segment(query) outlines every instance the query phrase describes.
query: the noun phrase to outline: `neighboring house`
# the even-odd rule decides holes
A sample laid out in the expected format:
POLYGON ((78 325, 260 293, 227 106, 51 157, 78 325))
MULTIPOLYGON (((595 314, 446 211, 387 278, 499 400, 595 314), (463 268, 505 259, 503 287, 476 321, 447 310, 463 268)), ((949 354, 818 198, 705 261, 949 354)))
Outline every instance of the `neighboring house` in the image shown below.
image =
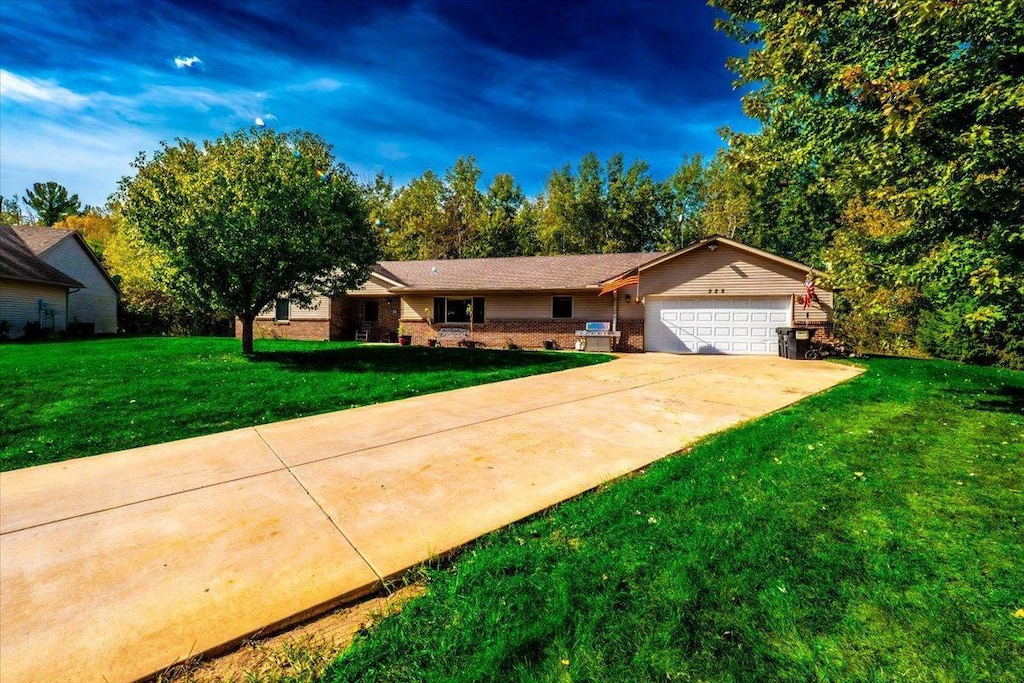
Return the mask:
POLYGON ((394 339, 400 326, 419 345, 430 339, 456 338, 455 331, 466 330, 473 340, 497 349, 511 344, 533 349, 548 341, 561 348, 572 348, 588 323, 605 323, 616 350, 692 353, 776 354, 778 326, 831 326, 832 292, 818 287, 813 300, 804 308, 805 278, 811 267, 716 235, 670 253, 635 253, 394 262, 380 262, 365 285, 336 299, 320 298, 313 310, 300 313, 282 301, 258 321, 257 332, 292 338, 353 339, 356 330, 371 329, 370 339, 394 339))
POLYGON ((10 326, 9 337, 22 336, 26 322, 35 322, 46 328, 62 331, 75 324, 81 330, 104 334, 117 333, 117 306, 120 292, 78 231, 35 226, 0 226, 0 320, 6 320, 10 326))

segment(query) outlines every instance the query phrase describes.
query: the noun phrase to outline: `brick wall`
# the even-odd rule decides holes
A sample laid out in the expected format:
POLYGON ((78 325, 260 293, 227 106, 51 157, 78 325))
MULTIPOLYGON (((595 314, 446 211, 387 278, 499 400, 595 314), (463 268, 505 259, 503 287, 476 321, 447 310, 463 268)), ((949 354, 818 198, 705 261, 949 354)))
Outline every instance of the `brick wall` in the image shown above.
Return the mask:
POLYGON ((351 302, 353 314, 354 328, 359 328, 363 323, 364 306, 362 302, 369 301, 376 301, 378 305, 378 319, 374 326, 371 336, 370 341, 379 341, 375 337, 379 336, 380 341, 397 341, 398 328, 400 323, 401 302, 399 297, 364 297, 348 297, 351 302))
POLYGON ((351 297, 343 295, 331 300, 330 327, 330 339, 335 341, 344 340, 353 340, 355 331, 354 320, 354 303, 351 297))
MULTIPOLYGON (((574 332, 585 328, 586 320, 557 320, 511 319, 507 320, 493 320, 480 324, 474 324, 469 339, 481 343, 487 348, 505 348, 510 341, 521 348, 540 349, 546 340, 554 341, 558 349, 573 349, 576 339, 574 332)), ((643 320, 623 320, 618 323, 621 335, 616 351, 638 352, 643 350, 643 320)), ((461 327, 469 330, 469 324, 429 324, 426 320, 401 320, 404 331, 413 336, 412 343, 416 345, 425 345, 428 338, 437 338, 437 330, 443 327, 461 327)), ((448 345, 456 343, 449 340, 448 345)))
POLYGON ((816 328, 813 338, 822 341, 833 338, 834 324, 831 320, 827 322, 812 322, 795 321, 792 326, 797 328, 806 327, 812 327, 816 328))
MULTIPOLYGON (((286 322, 278 322, 271 320, 263 320, 257 319, 254 323, 254 339, 269 339, 330 340, 331 324, 330 320, 294 320, 286 322)), ((235 319, 235 338, 241 338, 241 321, 235 319)))

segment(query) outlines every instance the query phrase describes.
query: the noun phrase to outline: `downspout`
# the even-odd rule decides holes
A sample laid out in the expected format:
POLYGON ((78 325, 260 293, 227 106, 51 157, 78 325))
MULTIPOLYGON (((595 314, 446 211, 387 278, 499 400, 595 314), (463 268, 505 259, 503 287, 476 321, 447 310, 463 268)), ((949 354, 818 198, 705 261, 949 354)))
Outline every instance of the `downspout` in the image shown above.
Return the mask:
POLYGON ((72 289, 77 293, 77 292, 81 291, 81 288, 67 288, 65 296, 65 332, 68 328, 69 318, 69 301, 70 295, 72 289))
POLYGON ((618 290, 613 291, 613 311, 612 330, 613 332, 617 331, 618 307, 618 290))

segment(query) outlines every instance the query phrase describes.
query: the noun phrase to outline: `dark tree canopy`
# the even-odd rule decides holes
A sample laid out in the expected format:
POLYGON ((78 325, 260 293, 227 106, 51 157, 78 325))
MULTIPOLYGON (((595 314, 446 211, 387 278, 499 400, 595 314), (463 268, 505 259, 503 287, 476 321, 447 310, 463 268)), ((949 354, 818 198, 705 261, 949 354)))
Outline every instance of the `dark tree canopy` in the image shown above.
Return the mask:
POLYGON ((185 296, 238 316, 243 325, 243 352, 252 353, 252 320, 282 294, 301 304, 309 304, 317 294, 331 294, 363 283, 378 255, 362 190, 347 167, 335 161, 327 144, 318 136, 305 132, 283 133, 253 128, 201 144, 179 139, 175 145, 163 144, 150 160, 143 152, 133 164, 138 174, 120 181, 119 199, 124 219, 137 227, 142 237, 164 254, 175 273, 178 288, 185 296))
POLYGON ((42 225, 51 226, 80 211, 81 205, 77 194, 69 195, 67 189, 53 181, 43 183, 34 183, 32 189, 27 189, 22 201, 36 212, 42 225))
POLYGON ((753 193, 761 221, 801 231, 822 259, 835 265, 835 284, 845 289, 863 334, 901 344, 888 350, 901 351, 919 343, 928 352, 964 360, 1024 365, 1024 52, 1024 14, 1014 0, 857 0, 850 2, 820 2, 816 0, 713 0, 727 15, 719 27, 747 47, 747 54, 730 62, 742 85, 753 89, 744 98, 745 112, 763 122, 759 134, 730 136, 731 157, 753 193))

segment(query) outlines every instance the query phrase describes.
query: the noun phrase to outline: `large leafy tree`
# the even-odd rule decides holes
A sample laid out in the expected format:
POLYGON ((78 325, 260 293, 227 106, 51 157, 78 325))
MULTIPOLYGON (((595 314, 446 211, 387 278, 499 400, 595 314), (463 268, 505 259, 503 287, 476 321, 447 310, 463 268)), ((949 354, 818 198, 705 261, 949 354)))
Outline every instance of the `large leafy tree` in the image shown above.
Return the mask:
POLYGON ((460 258, 468 256, 474 252, 474 242, 477 240, 483 217, 483 196, 479 189, 478 184, 482 174, 475 157, 458 157, 454 166, 446 171, 445 178, 446 193, 444 200, 444 210, 446 218, 446 225, 441 237, 443 256, 447 258, 460 258))
POLYGON ((82 207, 77 194, 69 195, 68 190, 61 185, 53 181, 43 183, 34 183, 32 189, 27 189, 23 200, 37 215, 41 224, 47 226, 52 226, 70 215, 78 213, 82 207))
POLYGON ((123 178, 119 186, 119 201, 125 220, 137 227, 142 238, 162 251, 167 267, 175 270, 177 287, 192 299, 233 313, 241 320, 243 353, 253 353, 253 319, 283 293, 300 304, 309 304, 314 295, 339 291, 363 283, 377 257, 377 249, 361 189, 348 168, 334 160, 329 146, 317 135, 300 132, 283 134, 267 129, 248 129, 200 145, 184 139, 173 145, 163 144, 150 160, 143 152, 135 159, 136 176, 123 178))
MULTIPOLYGON (((746 112, 763 122, 760 134, 731 136, 732 147, 751 173, 766 178, 796 168, 802 176, 799 184, 817 194, 809 199, 791 194, 795 209, 812 214, 824 195, 844 216, 845 229, 851 229, 850 221, 868 220, 870 224, 853 228, 862 247, 850 252, 848 239, 838 246, 846 260, 857 251, 885 261, 885 268, 873 271, 883 281, 871 284, 885 291, 913 288, 917 295, 888 299, 893 319, 915 319, 930 320, 932 350, 943 355, 1024 365, 1024 58, 1024 24, 1020 3, 1014 0, 864 0, 824 3, 813 0, 712 0, 729 15, 719 26, 750 49, 745 57, 730 62, 742 85, 753 88, 744 101, 746 112), (965 337, 973 343, 969 354, 942 348, 940 340, 965 337), (894 230, 873 231, 880 211, 894 230)), ((848 287, 843 271, 835 271, 836 285, 848 287)), ((821 234, 823 242, 836 242, 833 235, 821 234)))
POLYGON ((77 230, 81 234, 92 249, 102 259, 106 248, 112 239, 116 231, 116 219, 111 211, 89 206, 80 214, 69 215, 52 227, 77 230))
POLYGON ((523 232, 524 223, 521 217, 526 199, 521 188, 512 175, 500 172, 494 178, 483 199, 483 215, 481 227, 476 242, 476 255, 486 257, 505 257, 522 255, 529 239, 523 232))
POLYGON ((708 198, 707 176, 702 155, 694 154, 684 160, 671 176, 662 183, 664 219, 661 224, 661 231, 657 238, 656 246, 662 251, 671 251, 681 248, 703 236, 702 221, 708 198))
POLYGON ((386 232, 385 251, 390 258, 398 260, 430 259, 445 257, 447 241, 443 238, 447 232, 448 224, 444 210, 448 190, 443 180, 432 171, 428 170, 420 176, 415 178, 396 194, 388 209, 388 217, 384 224, 386 232))

